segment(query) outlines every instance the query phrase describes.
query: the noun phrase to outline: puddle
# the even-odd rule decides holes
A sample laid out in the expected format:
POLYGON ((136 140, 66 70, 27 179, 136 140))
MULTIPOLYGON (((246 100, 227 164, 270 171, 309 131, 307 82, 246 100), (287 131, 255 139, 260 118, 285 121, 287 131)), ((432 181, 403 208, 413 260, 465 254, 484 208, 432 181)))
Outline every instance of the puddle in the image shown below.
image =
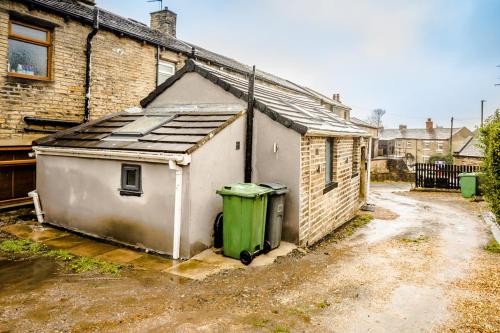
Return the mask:
POLYGON ((58 269, 57 263, 50 259, 41 257, 42 258, 37 258, 21 260, 9 260, 5 258, 0 258, 0 292, 3 293, 10 291, 14 293, 19 293, 20 291, 24 291, 36 289, 46 281, 52 278, 58 269))

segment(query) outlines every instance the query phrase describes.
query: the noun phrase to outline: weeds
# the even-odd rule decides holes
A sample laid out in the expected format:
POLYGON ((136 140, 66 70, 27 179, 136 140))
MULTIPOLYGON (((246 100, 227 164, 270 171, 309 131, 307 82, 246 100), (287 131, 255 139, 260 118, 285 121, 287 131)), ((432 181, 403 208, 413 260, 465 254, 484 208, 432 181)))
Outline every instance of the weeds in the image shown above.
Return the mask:
POLYGON ((74 271, 78 273, 82 273, 91 271, 95 271, 100 273, 111 274, 117 276, 120 272, 121 266, 116 264, 111 263, 97 259, 89 257, 80 257, 70 263, 69 268, 74 271))
POLYGON ((429 237, 424 235, 420 235, 419 237, 415 238, 404 238, 400 239, 401 242, 408 243, 420 243, 428 241, 430 239, 429 237))
POLYGON ((118 276, 122 267, 122 266, 89 257, 77 257, 71 254, 69 251, 60 249, 52 250, 40 243, 27 240, 18 239, 16 240, 5 240, 0 243, 0 251, 8 253, 26 255, 39 255, 53 258, 59 261, 67 262, 70 269, 78 273, 88 272, 90 271, 118 276))
POLYGON ((323 309, 329 307, 331 305, 327 300, 323 300, 323 301, 317 304, 317 307, 321 309, 323 309))
POLYGON ((300 318, 303 321, 307 323, 309 323, 311 320, 310 316, 302 309, 298 308, 291 308, 287 310, 287 314, 296 316, 300 318))
POLYGON ((288 333, 290 332, 289 328, 285 326, 279 325, 280 326, 276 326, 273 331, 275 333, 288 333))
POLYGON ((346 237, 351 236, 356 230, 357 229, 367 224, 371 221, 373 220, 373 216, 369 214, 364 214, 356 217, 344 228, 343 232, 345 236, 346 237))
POLYGON ((485 250, 492 253, 500 253, 500 245, 497 241, 493 239, 484 247, 485 250))

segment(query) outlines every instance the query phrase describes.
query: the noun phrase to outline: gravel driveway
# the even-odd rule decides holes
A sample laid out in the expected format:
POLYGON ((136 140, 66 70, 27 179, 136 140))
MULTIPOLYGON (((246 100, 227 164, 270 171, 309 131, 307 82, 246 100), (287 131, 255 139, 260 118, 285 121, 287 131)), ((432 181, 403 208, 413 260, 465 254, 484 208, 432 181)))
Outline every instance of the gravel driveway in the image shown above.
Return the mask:
POLYGON ((0 261, 0 331, 23 332, 71 332, 107 331, 112 332, 338 332, 419 332, 440 331, 500 332, 500 255, 483 250, 490 237, 488 230, 479 217, 480 204, 461 199, 458 194, 408 192, 407 185, 373 185, 371 199, 379 208, 375 220, 344 239, 334 237, 303 253, 298 251, 286 257, 279 258, 275 264, 265 267, 224 272, 201 281, 182 280, 166 274, 135 270, 126 272, 119 278, 97 275, 76 275, 66 272, 48 258, 33 258, 18 262, 0 261))

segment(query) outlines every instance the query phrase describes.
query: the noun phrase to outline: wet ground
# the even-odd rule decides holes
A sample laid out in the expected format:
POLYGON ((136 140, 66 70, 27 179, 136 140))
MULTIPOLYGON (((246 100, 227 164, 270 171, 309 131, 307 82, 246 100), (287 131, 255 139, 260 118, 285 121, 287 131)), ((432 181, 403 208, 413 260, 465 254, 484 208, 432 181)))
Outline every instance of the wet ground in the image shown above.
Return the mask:
POLYGON ((144 270, 128 270, 120 277, 86 274, 71 274, 48 258, 27 258, 13 262, 0 257, 0 331, 23 332, 87 332, 91 331, 128 332, 342 332, 424 332, 435 331, 464 332, 500 332, 500 255, 486 252, 483 248, 491 236, 479 216, 481 205, 461 198, 455 193, 427 193, 407 192, 407 185, 374 185, 371 201, 381 208, 375 214, 376 219, 346 239, 333 238, 304 253, 297 251, 276 261, 273 265, 244 270, 225 271, 201 281, 186 280, 163 272, 144 270))

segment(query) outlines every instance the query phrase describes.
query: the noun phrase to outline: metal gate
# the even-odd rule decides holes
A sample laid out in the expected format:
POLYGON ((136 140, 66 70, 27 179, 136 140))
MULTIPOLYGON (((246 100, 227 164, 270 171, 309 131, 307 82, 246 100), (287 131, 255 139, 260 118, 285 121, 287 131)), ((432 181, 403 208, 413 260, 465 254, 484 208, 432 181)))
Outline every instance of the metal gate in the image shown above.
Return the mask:
POLYGON ((479 167, 475 166, 459 165, 443 165, 420 163, 416 163, 415 184, 417 188, 432 188, 455 189, 459 189, 460 187, 458 174, 466 172, 475 172, 479 170, 479 167))

